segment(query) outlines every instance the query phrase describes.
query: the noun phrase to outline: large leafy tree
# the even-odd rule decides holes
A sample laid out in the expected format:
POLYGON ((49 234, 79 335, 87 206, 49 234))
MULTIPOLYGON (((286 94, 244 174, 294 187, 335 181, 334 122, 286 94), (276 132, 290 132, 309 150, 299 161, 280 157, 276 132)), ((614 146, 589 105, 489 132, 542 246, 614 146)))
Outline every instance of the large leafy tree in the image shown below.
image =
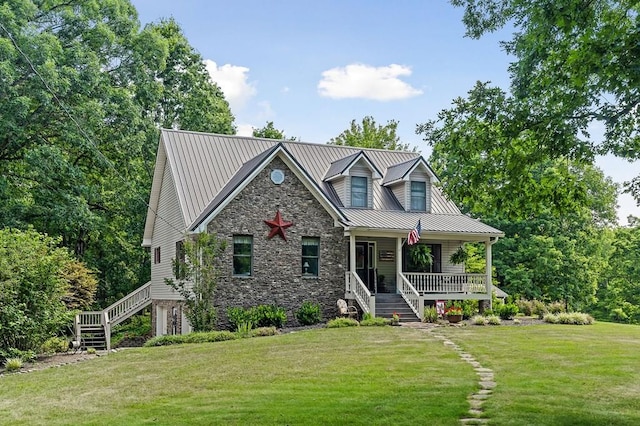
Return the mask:
POLYGON ((234 133, 233 118, 219 88, 211 82, 199 56, 188 44, 174 21, 164 21, 140 30, 135 9, 127 0, 59 0, 45 1, 11 0, 0 5, 0 178, 0 225, 17 227, 34 226, 37 230, 61 237, 64 245, 99 273, 98 297, 105 304, 130 291, 149 277, 148 258, 140 243, 160 125, 224 133, 234 133))
POLYGON ((410 145, 401 143, 399 138, 396 133, 398 122, 394 120, 388 121, 386 125, 377 125, 372 116, 367 116, 362 119, 362 124, 357 123, 356 120, 352 120, 349 128, 336 137, 330 140, 328 144, 346 146, 372 148, 392 150, 408 150, 410 145))
MULTIPOLYGON (((524 155, 544 154, 550 157, 561 155, 574 159, 588 159, 597 154, 611 153, 631 161, 640 159, 640 125, 638 112, 640 79, 640 3, 632 1, 596 0, 592 1, 572 0, 451 0, 452 4, 465 8, 464 20, 468 36, 477 38, 508 25, 514 28, 512 39, 502 42, 506 52, 515 58, 510 67, 513 101, 518 106, 510 110, 529 119, 518 121, 519 131, 534 135, 530 144, 519 142, 516 148, 524 155), (589 136, 590 130, 598 126, 605 127, 603 140, 589 136)), ((640 176, 626 185, 640 203, 640 176)), ((517 167, 516 158, 507 158, 508 167, 517 167)), ((496 160, 503 152, 489 152, 496 160)))
POLYGON ((289 140, 294 141, 297 139, 294 137, 287 138, 283 130, 279 130, 275 128, 273 121, 267 121, 265 126, 261 128, 253 128, 252 135, 254 137, 282 140, 289 140))

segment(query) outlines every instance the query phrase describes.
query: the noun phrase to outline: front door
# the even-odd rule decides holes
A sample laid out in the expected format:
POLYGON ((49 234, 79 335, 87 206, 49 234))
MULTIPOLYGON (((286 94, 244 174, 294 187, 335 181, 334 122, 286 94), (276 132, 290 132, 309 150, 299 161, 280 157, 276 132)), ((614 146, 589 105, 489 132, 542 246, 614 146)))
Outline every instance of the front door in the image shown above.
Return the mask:
POLYGON ((356 271, 360 278, 370 291, 375 292, 375 243, 371 242, 356 242, 356 271))

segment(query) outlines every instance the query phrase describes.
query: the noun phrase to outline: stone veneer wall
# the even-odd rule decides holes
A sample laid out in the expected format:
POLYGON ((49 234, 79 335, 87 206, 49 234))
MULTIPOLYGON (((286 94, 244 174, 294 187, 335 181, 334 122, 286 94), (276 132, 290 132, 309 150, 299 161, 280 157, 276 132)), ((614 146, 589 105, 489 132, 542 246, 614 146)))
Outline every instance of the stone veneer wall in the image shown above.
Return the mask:
POLYGON ((323 319, 331 319, 338 315, 336 304, 337 298, 344 298, 345 289, 344 276, 346 261, 346 245, 342 227, 334 227, 334 220, 323 207, 278 156, 247 185, 208 226, 208 232, 217 234, 219 238, 227 241, 227 247, 221 259, 221 277, 218 282, 215 299, 220 327, 229 327, 226 311, 227 307, 239 306, 248 307, 264 304, 273 304, 284 307, 287 312, 287 325, 298 325, 294 314, 306 300, 321 304, 323 319), (251 277, 233 277, 233 235, 253 235, 253 260, 251 277), (302 237, 318 237, 320 241, 319 276, 312 278, 302 277, 302 237), (287 242, 277 235, 267 240, 270 228, 264 221, 273 219, 279 209, 283 220, 293 222, 293 226, 285 230, 287 242), (278 186, 271 181, 270 174, 273 169, 282 169, 285 174, 284 182, 278 186))

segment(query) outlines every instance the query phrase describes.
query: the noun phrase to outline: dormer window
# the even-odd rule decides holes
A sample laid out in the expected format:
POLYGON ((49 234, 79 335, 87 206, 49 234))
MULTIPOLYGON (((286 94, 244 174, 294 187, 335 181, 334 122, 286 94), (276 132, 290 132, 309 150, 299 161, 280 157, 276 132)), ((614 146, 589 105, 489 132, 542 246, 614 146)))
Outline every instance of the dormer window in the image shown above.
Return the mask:
POLYGON ((351 207, 368 207, 368 183, 366 177, 356 176, 351 176, 351 207))
POLYGON ((426 211, 426 182, 416 181, 410 181, 410 198, 411 196, 410 206, 412 211, 426 211))

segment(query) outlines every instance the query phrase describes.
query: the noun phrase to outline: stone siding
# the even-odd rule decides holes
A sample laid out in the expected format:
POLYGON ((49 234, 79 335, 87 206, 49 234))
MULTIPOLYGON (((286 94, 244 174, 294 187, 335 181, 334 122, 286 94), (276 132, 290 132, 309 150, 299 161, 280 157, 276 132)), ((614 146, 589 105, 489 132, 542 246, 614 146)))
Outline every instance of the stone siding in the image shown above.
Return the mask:
POLYGON ((208 232, 217 234, 218 238, 227 241, 227 247, 221 259, 220 274, 214 303, 218 310, 219 327, 226 328, 230 326, 226 313, 227 307, 240 306, 245 308, 262 304, 273 304, 286 308, 288 326, 298 325, 294 315, 305 300, 321 304, 323 319, 331 319, 338 315, 336 304, 337 298, 344 298, 344 276, 346 260, 346 241, 341 227, 334 226, 334 220, 319 202, 278 156, 228 204, 208 226, 208 232), (233 235, 253 235, 252 275, 248 277, 233 277, 233 235), (319 237, 319 277, 302 277, 302 237, 319 237), (290 221, 294 224, 285 230, 287 242, 277 235, 271 239, 267 238, 270 228, 264 221, 273 219, 279 209, 284 221, 290 221), (273 169, 283 170, 285 174, 284 182, 278 186, 271 181, 270 174, 273 169))
POLYGON ((182 334, 182 316, 183 302, 175 300, 153 300, 151 312, 151 325, 152 335, 154 336, 158 335, 157 330, 157 324, 158 320, 157 316, 158 312, 158 307, 162 307, 166 308, 167 316, 165 329, 163 334, 169 335, 176 334, 182 334), (176 310, 175 327, 175 333, 173 328, 174 320, 172 314, 174 307, 176 310))

